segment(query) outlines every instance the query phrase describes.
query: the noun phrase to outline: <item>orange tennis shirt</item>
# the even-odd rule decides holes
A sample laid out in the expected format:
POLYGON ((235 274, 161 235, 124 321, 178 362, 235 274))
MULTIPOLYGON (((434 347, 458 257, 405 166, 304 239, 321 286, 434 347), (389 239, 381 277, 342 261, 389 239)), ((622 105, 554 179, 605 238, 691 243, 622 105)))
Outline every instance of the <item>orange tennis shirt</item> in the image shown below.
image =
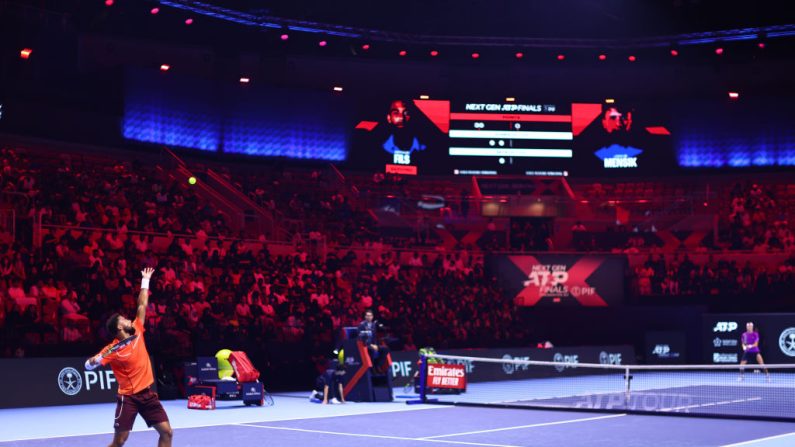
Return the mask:
MULTIPOLYGON (((145 329, 142 321, 137 319, 132 322, 137 336, 133 342, 102 359, 102 366, 110 364, 118 383, 118 394, 129 395, 137 393, 152 385, 154 381, 152 368, 148 352, 145 345, 144 336, 145 329)), ((115 339, 103 349, 103 351, 121 340, 115 339)))

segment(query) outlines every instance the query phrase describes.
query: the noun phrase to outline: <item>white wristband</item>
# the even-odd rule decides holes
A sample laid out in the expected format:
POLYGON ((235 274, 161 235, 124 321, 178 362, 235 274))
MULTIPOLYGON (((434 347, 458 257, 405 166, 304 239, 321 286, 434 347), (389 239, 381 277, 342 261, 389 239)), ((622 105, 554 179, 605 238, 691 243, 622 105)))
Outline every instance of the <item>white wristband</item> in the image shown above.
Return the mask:
POLYGON ((91 359, 86 360, 86 361, 84 366, 86 370, 90 370, 89 371, 94 369, 98 366, 91 363, 91 359))
POLYGON ((149 285, 150 279, 148 278, 143 278, 141 284, 141 288, 144 289, 149 289, 149 285))

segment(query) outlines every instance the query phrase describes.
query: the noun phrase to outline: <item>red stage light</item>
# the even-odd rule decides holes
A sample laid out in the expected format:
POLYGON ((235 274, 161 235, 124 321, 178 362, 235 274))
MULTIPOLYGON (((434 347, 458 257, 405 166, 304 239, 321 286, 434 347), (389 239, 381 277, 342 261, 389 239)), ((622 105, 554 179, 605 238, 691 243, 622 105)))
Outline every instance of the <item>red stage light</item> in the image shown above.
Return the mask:
POLYGON ((631 54, 628 58, 629 61, 631 62, 635 62, 636 60, 636 56, 632 55, 631 54))
POLYGON ((319 46, 324 47, 327 45, 327 41, 323 40, 318 43, 319 46))
POLYGON ((361 46, 362 50, 366 50, 365 51, 370 49, 370 45, 368 44, 364 44, 361 46))
POLYGON ((28 48, 25 48, 20 51, 20 57, 23 59, 29 59, 32 52, 32 49, 28 48))
POLYGON ((722 55, 724 51, 724 49, 720 47, 719 47, 715 49, 715 54, 718 55, 722 55))
POLYGON ((114 2, 114 0, 105 0, 105 2, 104 2, 106 6, 111 7, 109 6, 113 6, 114 2))
POLYGON ((474 53, 472 53, 471 57, 474 59, 478 59, 480 56, 480 54, 476 52, 474 53))
POLYGON ((765 48, 765 43, 763 42, 759 42, 758 44, 758 48, 763 49, 765 48))
POLYGON ((565 55, 561 54, 558 54, 557 56, 557 60, 562 61, 565 59, 565 55))
POLYGON ((150 10, 150 12, 153 16, 154 15, 158 14, 160 11, 161 10, 157 7, 155 7, 150 10))
POLYGON ((438 56, 439 52, 435 50, 431 50, 433 51, 430 51, 430 56, 434 57, 437 56, 438 56))
POLYGON ((678 50, 674 49, 671 49, 670 52, 671 56, 675 57, 679 55, 679 54, 678 50))
POLYGON ((160 69, 161 71, 165 72, 171 69, 170 65, 166 64, 161 64, 160 69))
POLYGON ((602 61, 606 60, 607 56, 604 54, 600 54, 598 57, 599 60, 602 61))
POLYGON ((191 18, 187 18, 189 19, 186 19, 184 23, 186 24, 184 25, 191 25, 193 23, 193 19, 191 18))
POLYGON ((289 35, 287 34, 281 34, 280 39, 284 41, 288 40, 289 39, 289 35))
POLYGON ((523 58, 524 56, 525 55, 521 52, 517 52, 515 55, 516 58, 519 59, 523 58))
POLYGON ((400 56, 405 56, 407 55, 407 51, 405 50, 401 50, 399 53, 400 56))
POLYGON ((740 93, 731 91, 727 93, 730 99, 737 99, 739 98, 739 94, 740 93))

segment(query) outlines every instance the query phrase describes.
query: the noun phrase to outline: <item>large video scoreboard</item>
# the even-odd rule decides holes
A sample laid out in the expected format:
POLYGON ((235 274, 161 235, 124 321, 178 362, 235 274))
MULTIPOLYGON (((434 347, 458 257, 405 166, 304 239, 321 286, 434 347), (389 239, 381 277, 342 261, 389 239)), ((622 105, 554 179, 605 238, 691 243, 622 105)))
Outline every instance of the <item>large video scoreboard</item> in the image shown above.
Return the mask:
POLYGON ((641 108, 631 104, 559 102, 484 102, 449 100, 415 100, 394 99, 381 101, 378 108, 370 104, 359 112, 363 118, 356 123, 349 163, 354 166, 412 175, 434 174, 439 175, 576 175, 595 176, 610 173, 658 172, 674 163, 668 126, 664 117, 657 116, 653 107, 641 108))

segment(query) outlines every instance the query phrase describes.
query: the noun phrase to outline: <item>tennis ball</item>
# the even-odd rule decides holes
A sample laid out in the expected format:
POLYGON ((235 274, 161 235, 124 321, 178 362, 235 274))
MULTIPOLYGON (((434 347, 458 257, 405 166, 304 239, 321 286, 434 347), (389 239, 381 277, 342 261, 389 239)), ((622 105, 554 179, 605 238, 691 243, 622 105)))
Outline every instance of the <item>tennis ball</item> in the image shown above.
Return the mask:
POLYGON ((192 176, 190 178, 189 176, 188 182, 190 185, 194 185, 198 182, 197 181, 196 177, 192 176))
POLYGON ((219 378, 230 377, 234 374, 234 371, 231 364, 228 359, 232 352, 231 350, 227 349, 222 349, 217 352, 215 356, 218 362, 218 370, 219 378))

